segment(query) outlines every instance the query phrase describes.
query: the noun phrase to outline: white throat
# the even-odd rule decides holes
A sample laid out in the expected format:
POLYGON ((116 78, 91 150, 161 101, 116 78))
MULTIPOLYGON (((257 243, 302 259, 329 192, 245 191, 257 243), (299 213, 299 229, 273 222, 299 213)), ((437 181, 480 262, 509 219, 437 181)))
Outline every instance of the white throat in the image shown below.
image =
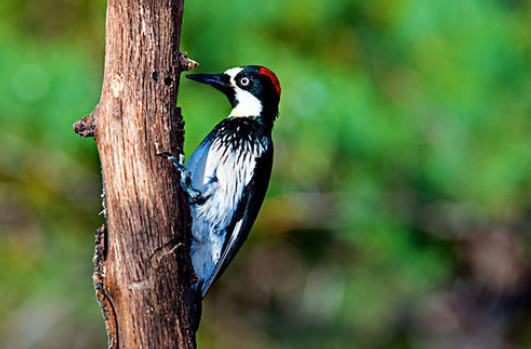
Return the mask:
POLYGON ((249 92, 236 87, 236 96, 237 104, 232 110, 229 116, 232 117, 236 117, 259 116, 263 109, 261 102, 253 95, 249 92))
POLYGON ((232 68, 224 72, 229 76, 230 76, 231 84, 235 89, 236 97, 236 106, 232 110, 229 117, 238 117, 259 116, 263 109, 262 102, 251 93, 238 87, 235 78, 244 68, 237 67, 236 68, 232 68))

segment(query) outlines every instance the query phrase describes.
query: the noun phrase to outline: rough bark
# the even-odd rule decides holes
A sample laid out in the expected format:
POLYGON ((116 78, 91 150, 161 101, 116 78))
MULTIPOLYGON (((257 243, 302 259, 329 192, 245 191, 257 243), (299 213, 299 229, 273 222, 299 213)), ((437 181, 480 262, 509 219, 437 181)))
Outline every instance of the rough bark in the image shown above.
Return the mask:
POLYGON ((182 19, 183 0, 109 0, 107 10, 105 72, 100 102, 93 112, 77 122, 73 130, 83 137, 94 136, 100 155, 104 185, 107 227, 97 231, 96 242, 94 283, 97 297, 105 319, 110 348, 195 348, 195 332, 199 319, 199 311, 190 286, 193 272, 189 260, 189 211, 179 186, 177 173, 166 160, 156 155, 163 151, 176 151, 184 142, 184 126, 180 112, 176 107, 179 77, 182 70, 192 68, 197 64, 179 53, 180 30, 182 19))

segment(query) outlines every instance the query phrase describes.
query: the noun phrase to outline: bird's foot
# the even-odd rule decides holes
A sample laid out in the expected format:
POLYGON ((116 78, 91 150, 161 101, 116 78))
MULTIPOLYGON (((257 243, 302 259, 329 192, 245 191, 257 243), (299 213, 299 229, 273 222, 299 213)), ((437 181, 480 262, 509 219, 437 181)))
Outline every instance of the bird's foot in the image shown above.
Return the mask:
POLYGON ((192 205, 196 205, 205 202, 201 192, 193 187, 191 178, 191 174, 189 170, 184 166, 185 156, 181 148, 179 148, 179 153, 178 157, 168 152, 161 152, 156 155, 163 157, 172 162, 175 168, 176 167, 180 174, 180 183, 182 188, 188 196, 189 203, 192 205))

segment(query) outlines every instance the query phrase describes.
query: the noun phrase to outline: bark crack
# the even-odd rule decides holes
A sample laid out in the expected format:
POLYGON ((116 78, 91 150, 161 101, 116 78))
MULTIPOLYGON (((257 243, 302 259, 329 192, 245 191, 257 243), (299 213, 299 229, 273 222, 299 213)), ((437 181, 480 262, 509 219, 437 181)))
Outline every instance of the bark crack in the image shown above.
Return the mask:
POLYGON ((118 349, 119 347, 117 317, 115 309, 112 300, 108 294, 105 287, 105 265, 108 251, 107 234, 105 226, 104 225, 96 231, 95 242, 95 250, 93 260, 94 267, 93 282, 97 299, 102 311, 103 316, 108 337, 108 349, 118 349))
POLYGON ((156 269, 158 268, 161 261, 161 260, 167 256, 176 252, 178 248, 183 247, 185 247, 183 243, 178 241, 178 239, 174 238, 164 245, 156 250, 155 251, 150 258, 152 268, 156 269))

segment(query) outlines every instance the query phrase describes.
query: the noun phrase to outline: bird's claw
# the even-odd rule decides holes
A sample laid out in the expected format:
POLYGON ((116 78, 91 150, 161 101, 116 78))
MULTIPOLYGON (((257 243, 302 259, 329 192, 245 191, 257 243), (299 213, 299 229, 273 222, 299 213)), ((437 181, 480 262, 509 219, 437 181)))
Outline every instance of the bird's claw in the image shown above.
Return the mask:
POLYGON ((200 205, 206 201, 206 199, 202 194, 202 193, 194 188, 190 185, 185 191, 186 191, 188 196, 189 202, 192 205, 200 205))
POLYGON ((191 173, 184 165, 185 156, 181 148, 179 147, 179 153, 178 158, 170 152, 161 152, 156 155, 163 157, 172 162, 175 168, 176 167, 180 174, 180 183, 182 188, 186 193, 188 197, 188 200, 191 205, 196 205, 205 202, 201 192, 193 187, 191 179, 191 173))

